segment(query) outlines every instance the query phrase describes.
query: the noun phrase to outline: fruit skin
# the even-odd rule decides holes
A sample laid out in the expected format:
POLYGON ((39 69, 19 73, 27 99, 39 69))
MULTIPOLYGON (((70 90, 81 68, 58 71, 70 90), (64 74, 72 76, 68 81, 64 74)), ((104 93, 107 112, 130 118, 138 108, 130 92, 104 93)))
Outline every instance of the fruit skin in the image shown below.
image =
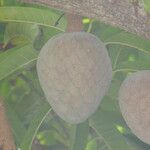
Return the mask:
POLYGON ((75 124, 80 123, 84 121, 95 112, 98 107, 100 102, 105 95, 108 89, 111 82, 112 76, 112 71, 111 62, 106 49, 104 45, 98 38, 93 35, 89 33, 81 32, 75 32, 71 33, 65 33, 57 35, 53 38, 48 41, 44 46, 41 51, 37 63, 37 67, 38 77, 46 97, 48 101, 57 115, 67 122, 75 124))
POLYGON ((148 144, 150 144, 150 70, 142 70, 144 71, 139 71, 127 77, 123 83, 122 83, 119 94, 119 103, 122 114, 127 124, 135 135, 144 142, 148 144))

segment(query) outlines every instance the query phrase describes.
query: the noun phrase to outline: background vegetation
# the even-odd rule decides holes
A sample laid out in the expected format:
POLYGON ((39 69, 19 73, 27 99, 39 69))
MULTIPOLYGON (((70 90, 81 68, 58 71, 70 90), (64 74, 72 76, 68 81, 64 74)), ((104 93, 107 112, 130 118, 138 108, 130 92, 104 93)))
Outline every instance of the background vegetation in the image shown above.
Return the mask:
POLYGON ((94 34, 102 40, 106 44, 112 62, 113 72, 114 73, 112 83, 109 91, 103 100, 97 112, 87 121, 78 125, 72 125, 68 124, 59 118, 53 111, 46 101, 43 93, 40 87, 36 71, 36 62, 38 54, 41 48, 48 39, 57 34, 65 31, 67 21, 62 12, 41 6, 29 5, 20 3, 15 0, 0 0, 0 95, 4 97, 7 108, 7 114, 10 121, 13 133, 18 150, 65 150, 69 149, 70 150, 149 150, 150 146, 143 143, 132 134, 130 130, 126 125, 121 115, 118 105, 118 92, 120 85, 127 75, 136 71, 150 69, 150 42, 134 35, 121 30, 87 18, 83 18, 84 30, 94 34))

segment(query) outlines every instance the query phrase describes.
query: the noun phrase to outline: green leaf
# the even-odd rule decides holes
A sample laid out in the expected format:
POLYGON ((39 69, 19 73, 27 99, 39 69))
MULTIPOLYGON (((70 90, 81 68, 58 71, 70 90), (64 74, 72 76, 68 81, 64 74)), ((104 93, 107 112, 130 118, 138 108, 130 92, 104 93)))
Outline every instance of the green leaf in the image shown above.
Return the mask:
POLYGON ((111 59, 112 64, 112 68, 115 69, 118 63, 120 56, 122 52, 122 46, 118 45, 109 45, 108 47, 107 45, 109 55, 111 59))
POLYGON ((82 123, 77 125, 72 125, 71 129, 70 140, 69 150, 84 150, 87 142, 89 131, 89 125, 88 121, 86 121, 82 123))
POLYGON ((0 6, 3 6, 4 4, 4 0, 0 0, 0 6))
POLYGON ((130 62, 134 62, 138 60, 139 60, 139 59, 141 56, 142 54, 144 58, 145 54, 146 56, 145 52, 143 55, 143 53, 138 51, 137 49, 133 48, 120 45, 109 45, 108 48, 109 55, 112 61, 112 66, 114 71, 115 70, 119 64, 126 61, 130 62))
MULTIPOLYGON (((119 108, 118 103, 116 97, 115 98, 110 96, 109 94, 109 96, 105 96, 102 101, 100 105, 102 109, 112 111, 118 111, 119 113, 119 108)), ((119 88, 115 87, 114 86, 115 89, 113 90, 117 90, 119 88)), ((108 92, 110 93, 113 95, 114 97, 113 93, 111 93, 113 91, 108 92)), ((109 89, 112 90, 114 89, 109 89)))
POLYGON ((124 32, 122 30, 122 32, 110 37, 111 38, 106 39, 105 42, 107 44, 116 44, 123 45, 135 48, 141 52, 145 53, 146 54, 150 55, 150 41, 148 40, 142 39, 144 38, 137 37, 137 36, 130 33, 124 32))
MULTIPOLYGON (((123 74, 123 75, 120 73, 119 73, 115 75, 114 76, 111 83, 110 87, 105 99, 107 100, 102 100, 102 104, 104 103, 105 105, 105 103, 109 106, 107 107, 111 109, 108 110, 113 110, 115 108, 116 111, 117 109, 115 106, 119 107, 118 106, 118 92, 122 82, 126 76, 126 74, 123 74)), ((107 110, 106 108, 103 110, 107 110)))
POLYGON ((27 23, 31 23, 48 27, 53 27, 61 31, 64 31, 65 25, 66 27, 66 22, 64 18, 62 18, 57 26, 55 26, 56 21, 60 18, 60 15, 56 13, 55 13, 49 9, 43 9, 28 7, 0 7, 0 21, 3 22, 12 22, 27 23))
POLYGON ((0 6, 7 6, 5 5, 10 6, 19 4, 19 1, 15 0, 0 0, 0 1, 2 5, 0 6))
POLYGON ((126 134, 126 138, 129 143, 137 149, 135 150, 149 150, 150 149, 150 145, 147 144, 138 139, 135 135, 131 134, 128 134, 127 136, 126 134))
POLYGON ((9 82, 4 80, 2 81, 0 81, 0 95, 5 98, 7 98, 11 90, 11 87, 9 82))
POLYGON ((31 150, 32 143, 34 138, 35 137, 37 132, 43 121, 51 110, 49 105, 48 104, 43 102, 45 104, 41 105, 41 107, 37 113, 37 114, 30 124, 30 125, 24 137, 24 139, 21 144, 21 150, 31 150))
POLYGON ((150 1, 148 0, 143 0, 144 2, 144 8, 146 12, 150 13, 150 1))
POLYGON ((23 47, 18 47, 10 49, 4 52, 1 52, 0 55, 0 80, 4 79, 5 78, 16 71, 17 71, 22 68, 36 61, 37 57, 37 52, 32 49, 34 48, 30 45, 27 45, 23 47))
POLYGON ((40 31, 41 31, 39 35, 37 37, 34 43, 34 47, 38 50, 40 50, 47 41, 52 37, 57 34, 61 33, 63 31, 58 30, 54 28, 44 27, 45 26, 40 26, 40 31))
POLYGON ((136 148, 132 147, 131 146, 126 140, 124 136, 123 136, 117 129, 118 124, 120 127, 122 124, 125 125, 123 120, 122 119, 121 115, 118 113, 113 112, 109 111, 106 111, 98 110, 95 114, 91 119, 90 121, 90 125, 95 131, 98 135, 100 139, 101 138, 104 141, 105 145, 105 149, 108 150, 136 150, 136 148))
POLYGON ((130 33, 128 33, 124 31, 114 27, 106 25, 102 23, 96 22, 94 22, 93 25, 93 27, 91 32, 99 37, 106 45, 113 44, 122 45, 134 48, 143 53, 150 55, 150 41, 142 38, 130 33))
POLYGON ((18 144, 19 142, 20 144, 23 139, 26 132, 26 129, 20 119, 16 113, 13 109, 13 107, 12 109, 7 101, 6 105, 7 104, 6 106, 7 110, 7 115, 11 125, 14 137, 15 137, 17 144, 18 144))
POLYGON ((114 70, 114 73, 119 72, 134 72, 140 70, 149 70, 150 68, 150 61, 142 61, 138 60, 140 61, 130 62, 129 61, 123 62, 119 64, 118 65, 116 70, 114 70))
POLYGON ((4 42, 5 46, 8 42, 10 42, 14 45, 19 45, 23 44, 30 43, 32 44, 37 36, 39 32, 39 27, 37 25, 33 24, 16 23, 15 23, 9 23, 6 25, 4 37, 4 42))
POLYGON ((54 130, 45 130, 43 131, 37 134, 39 135, 36 136, 39 141, 40 144, 43 145, 47 145, 47 146, 56 144, 56 137, 58 136, 56 131, 54 130))
POLYGON ((97 140, 95 139, 93 139, 89 141, 87 145, 85 150, 97 150, 97 140))
POLYGON ((5 23, 0 23, 0 43, 2 43, 4 38, 5 25, 5 23))
MULTIPOLYGON (((21 98, 18 100, 19 101, 15 103, 14 108, 14 109, 21 119, 23 123, 27 126, 29 125, 32 120, 34 120, 34 118, 38 112, 45 99, 44 98, 44 97, 38 95, 38 93, 33 91, 32 89, 32 91, 25 95, 24 95, 22 99, 21 98)), ((17 93, 13 93, 11 94, 15 94, 17 93)), ((18 97, 18 94, 17 95, 18 97)))

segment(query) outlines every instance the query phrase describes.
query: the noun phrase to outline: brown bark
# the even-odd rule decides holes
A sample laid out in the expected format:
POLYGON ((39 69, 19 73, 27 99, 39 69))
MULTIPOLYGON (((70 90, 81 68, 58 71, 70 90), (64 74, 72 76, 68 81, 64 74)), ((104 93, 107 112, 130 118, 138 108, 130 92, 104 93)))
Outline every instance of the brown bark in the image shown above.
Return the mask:
POLYGON ((21 0, 22 2, 29 3, 33 3, 45 5, 51 7, 52 7, 63 10, 63 11, 73 13, 71 12, 84 16, 97 19, 111 25, 116 26, 129 32, 134 33, 145 38, 150 39, 150 25, 149 21, 150 19, 148 15, 145 12, 143 8, 142 4, 132 3, 128 0, 21 0))
POLYGON ((69 13, 66 14, 66 15, 68 23, 67 25, 66 32, 77 32, 82 30, 83 29, 82 22, 82 16, 77 15, 69 13))
POLYGON ((1 97, 0 99, 0 150, 16 150, 16 149, 13 138, 11 129, 8 121, 7 118, 5 110, 4 102, 3 101, 1 97))

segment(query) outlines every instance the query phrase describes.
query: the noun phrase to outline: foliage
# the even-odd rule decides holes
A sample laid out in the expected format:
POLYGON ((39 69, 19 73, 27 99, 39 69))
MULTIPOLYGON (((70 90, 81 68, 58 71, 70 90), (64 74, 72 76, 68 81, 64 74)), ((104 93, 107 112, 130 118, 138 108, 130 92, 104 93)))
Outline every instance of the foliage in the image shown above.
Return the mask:
POLYGON ((143 0, 144 2, 144 8, 145 10, 149 15, 150 11, 150 1, 148 0, 143 0))
POLYGON ((55 114, 47 103, 38 81, 35 64, 40 49, 48 39, 60 32, 64 32, 67 22, 64 16, 58 21, 63 12, 61 12, 40 6, 22 4, 14 0, 0 0, 0 80, 0 95, 6 99, 8 117, 11 123, 15 140, 18 148, 22 150, 28 150, 33 149, 37 144, 39 149, 48 150, 48 149, 55 150, 80 150, 78 149, 87 150, 149 150, 150 146, 143 143, 134 136, 126 125, 120 113, 117 97, 120 85, 127 75, 138 70, 150 69, 150 41, 141 38, 121 30, 87 18, 83 18, 84 27, 85 31, 93 33, 97 36, 106 44, 112 63, 114 75, 108 94, 104 98, 97 112, 87 121, 76 126, 68 124, 62 120, 55 114))

